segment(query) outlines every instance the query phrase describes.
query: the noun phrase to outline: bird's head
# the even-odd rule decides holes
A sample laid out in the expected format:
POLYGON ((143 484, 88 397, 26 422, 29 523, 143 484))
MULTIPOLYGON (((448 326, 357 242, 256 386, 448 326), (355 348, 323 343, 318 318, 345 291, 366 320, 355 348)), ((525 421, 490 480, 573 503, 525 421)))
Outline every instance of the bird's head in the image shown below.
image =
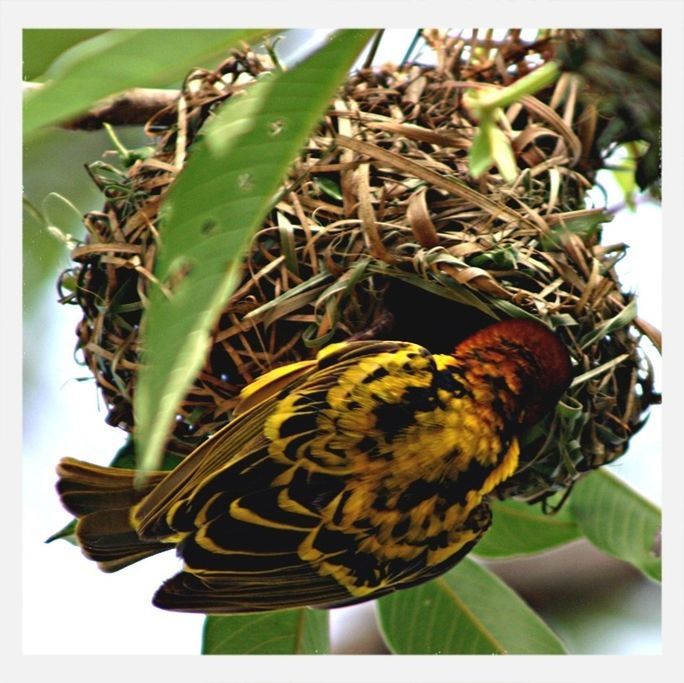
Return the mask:
POLYGON ((455 349, 454 356, 468 364, 485 381, 491 379, 492 383, 503 388, 515 397, 518 408, 520 424, 525 427, 532 425, 553 408, 569 386, 572 378, 572 368, 567 348, 551 330, 541 323, 530 319, 511 319, 492 324, 478 331, 460 343, 455 349))

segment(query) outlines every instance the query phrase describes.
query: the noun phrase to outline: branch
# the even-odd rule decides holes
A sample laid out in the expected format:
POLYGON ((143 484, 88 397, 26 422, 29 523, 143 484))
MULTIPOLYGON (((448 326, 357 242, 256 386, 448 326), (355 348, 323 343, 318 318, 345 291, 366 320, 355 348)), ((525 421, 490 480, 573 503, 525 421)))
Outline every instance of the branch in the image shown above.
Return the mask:
MULTIPOLYGON (((113 125, 143 125, 155 114, 161 110, 176 103, 180 93, 178 90, 134 88, 98 102, 89 111, 70 120, 61 123, 60 127, 73 130, 85 130, 89 131, 101 129, 105 123, 113 125)), ((24 93, 36 90, 44 87, 42 83, 24 81, 23 86, 24 93)))

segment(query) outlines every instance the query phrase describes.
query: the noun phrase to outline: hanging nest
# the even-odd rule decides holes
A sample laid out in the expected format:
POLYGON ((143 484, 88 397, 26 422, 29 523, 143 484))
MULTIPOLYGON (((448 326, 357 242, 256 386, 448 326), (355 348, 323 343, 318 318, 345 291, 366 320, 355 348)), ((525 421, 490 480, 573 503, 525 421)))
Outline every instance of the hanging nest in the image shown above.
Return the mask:
MULTIPOLYGON (((322 345, 352 337, 413 340, 436 352, 449 352, 463 338, 496 318, 531 316, 552 326, 569 349, 575 365, 575 381, 556 412, 524 436, 520 469, 499 494, 537 500, 570 486, 579 474, 619 458, 643 422, 646 410, 655 401, 651 368, 638 346, 644 334, 659 345, 659 333, 637 317, 633 296, 622 291, 615 269, 627 246, 601 244, 601 224, 610 218, 600 209, 585 208, 585 197, 604 158, 595 141, 608 123, 580 99, 581 78, 566 71, 553 87, 508 108, 504 122, 521 172, 514 185, 506 184, 494 168, 477 182, 470 177, 467 156, 478 126, 463 101, 464 91, 484 83, 505 86, 555 55, 567 38, 566 32, 541 32, 535 42, 524 42, 519 31, 510 30, 497 42, 489 34, 466 40, 436 31, 423 31, 423 38, 436 56, 436 67, 413 62, 359 70, 342 88, 285 181, 279 201, 251 242, 238 287, 213 330, 213 344, 205 365, 181 407, 168 450, 182 456, 228 421, 240 388, 273 367, 313 356, 322 345)), ((138 329, 153 276, 159 206, 192 141, 215 106, 272 68, 269 59, 247 49, 235 53, 215 71, 199 70, 187 76, 178 103, 156 114, 145 128, 155 142, 154 152, 121 170, 98 161, 89 170, 107 198, 102 211, 86 215, 87 239, 73 251, 74 266, 61 277, 62 300, 83 308, 77 343, 105 398, 109 423, 133 431, 132 401, 138 360, 138 329)))

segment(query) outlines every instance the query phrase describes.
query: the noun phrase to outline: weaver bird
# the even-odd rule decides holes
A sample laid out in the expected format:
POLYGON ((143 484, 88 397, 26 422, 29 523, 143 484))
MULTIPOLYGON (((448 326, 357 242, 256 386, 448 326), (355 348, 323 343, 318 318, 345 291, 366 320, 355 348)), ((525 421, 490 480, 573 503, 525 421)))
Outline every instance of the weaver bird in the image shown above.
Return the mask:
POLYGON ((174 471, 152 473, 141 487, 134 487, 134 470, 101 467, 68 458, 59 462, 57 487, 66 508, 78 518, 76 536, 85 554, 108 572, 175 546, 184 563, 183 570, 160 586, 152 602, 163 609, 205 613, 242 613, 304 606, 335 607, 358 603, 424 582, 450 569, 472 549, 490 525, 491 515, 486 497, 517 470, 520 433, 553 407, 570 383, 571 367, 567 350, 547 327, 528 320, 508 320, 486 327, 459 344, 452 354, 434 354, 414 343, 395 341, 357 341, 328 345, 312 360, 293 363, 265 374, 243 390, 231 421, 183 460, 174 471))

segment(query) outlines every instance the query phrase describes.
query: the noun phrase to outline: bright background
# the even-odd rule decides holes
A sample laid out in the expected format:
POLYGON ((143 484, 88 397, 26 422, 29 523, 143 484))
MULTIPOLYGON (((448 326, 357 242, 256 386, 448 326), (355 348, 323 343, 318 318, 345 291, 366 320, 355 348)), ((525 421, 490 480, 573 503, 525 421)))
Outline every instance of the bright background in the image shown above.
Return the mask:
MULTIPOLYGON (((58 305, 55 284, 59 272, 70 265, 67 248, 25 214, 24 303, 23 484, 23 649, 25 654, 197 654, 200 649, 203 616, 163 612, 151 606, 150 598, 162 580, 177 572, 180 564, 171 552, 159 555, 113 575, 103 574, 74 547, 63 540, 47 545, 43 541, 70 520, 54 492, 56 462, 67 455, 107 465, 126 438, 122 431, 104 424, 105 411, 88 370, 74 362, 75 332, 81 309, 58 305)), ((542 615, 576 653, 651 654, 660 652, 660 588, 580 542, 540 557, 493 565, 542 615)), ((77 206, 77 214, 49 201, 61 230, 80 236, 79 214, 102 207, 102 198, 82 168, 112 146, 104 134, 54 130, 25 149, 24 195, 38 208, 50 191, 61 193, 77 206)), ((637 292, 640 316, 660 329, 662 322, 660 264, 662 260, 660 207, 641 203, 636 212, 622 211, 604 229, 604 243, 625 242, 631 246, 627 258, 617 266, 625 289, 637 292)), ((646 427, 632 440, 630 451, 611 468, 646 497, 660 505, 662 440, 660 409, 655 408, 646 427)), ((331 612, 334 648, 339 652, 377 652, 377 637, 373 629, 372 606, 364 605, 331 612)), ((388 31, 376 60, 401 59, 414 31, 388 31)), ((608 174, 602 177, 608 197, 595 193, 596 206, 621 204, 621 192, 608 174)), ((135 130, 120 133, 124 143, 134 148, 145 142, 135 130)), ((660 388, 661 367, 659 355, 645 343, 660 388)), ((293 46, 307 31, 288 39, 293 46)), ((280 49, 295 51, 283 43, 280 49)))

